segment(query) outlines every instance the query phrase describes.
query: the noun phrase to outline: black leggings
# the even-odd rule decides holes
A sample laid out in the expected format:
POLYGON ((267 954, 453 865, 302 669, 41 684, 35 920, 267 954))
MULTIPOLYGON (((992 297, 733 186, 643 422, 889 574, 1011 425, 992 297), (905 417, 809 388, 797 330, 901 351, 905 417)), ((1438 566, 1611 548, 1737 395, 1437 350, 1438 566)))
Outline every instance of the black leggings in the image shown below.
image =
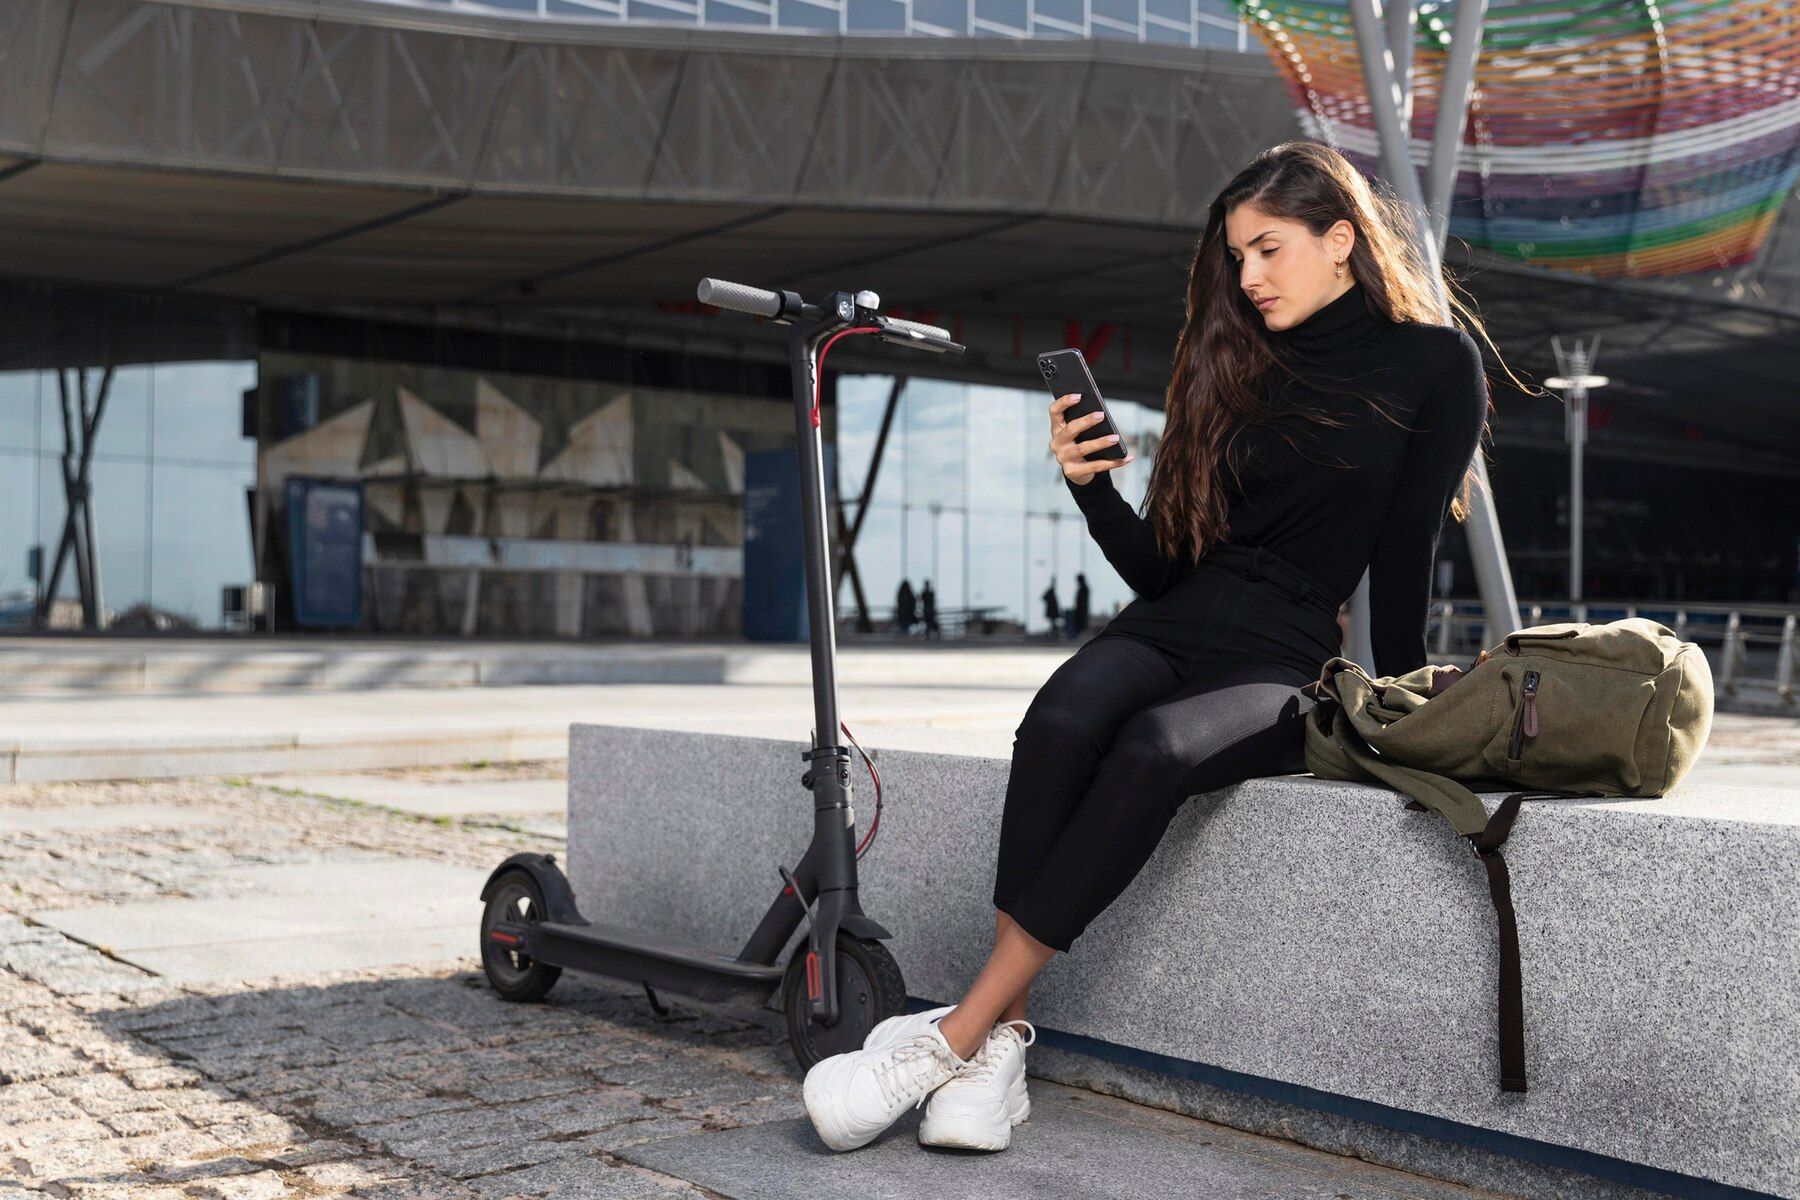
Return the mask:
POLYGON ((1144 640, 1103 634, 1087 642, 1054 672, 1035 696, 1016 732, 1000 836, 993 902, 1037 941, 1063 952, 1143 868, 1183 800, 1254 776, 1304 772, 1303 716, 1313 703, 1298 689, 1316 677, 1290 664, 1251 658, 1213 657, 1182 664, 1144 640))

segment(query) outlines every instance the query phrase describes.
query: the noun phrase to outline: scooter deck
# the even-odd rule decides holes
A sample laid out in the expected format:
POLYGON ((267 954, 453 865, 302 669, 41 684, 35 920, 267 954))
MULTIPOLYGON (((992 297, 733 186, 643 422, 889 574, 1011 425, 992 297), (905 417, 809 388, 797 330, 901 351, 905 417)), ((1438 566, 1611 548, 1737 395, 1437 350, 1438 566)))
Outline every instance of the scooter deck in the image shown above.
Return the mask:
POLYGON ((732 955, 671 943, 617 926, 547 922, 530 924, 498 922, 489 933, 515 938, 521 951, 545 963, 637 982, 706 1000, 764 999, 783 979, 783 966, 740 962, 732 955))

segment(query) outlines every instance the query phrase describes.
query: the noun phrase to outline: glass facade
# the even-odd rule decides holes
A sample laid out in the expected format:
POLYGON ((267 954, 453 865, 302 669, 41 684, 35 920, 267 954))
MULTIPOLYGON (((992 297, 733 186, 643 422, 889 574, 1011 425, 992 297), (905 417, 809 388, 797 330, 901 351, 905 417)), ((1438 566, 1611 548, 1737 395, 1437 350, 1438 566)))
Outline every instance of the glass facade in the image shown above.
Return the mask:
MULTIPOLYGON (((161 363, 118 367, 112 377, 94 437, 90 480, 101 604, 121 629, 158 627, 151 614, 198 628, 220 627, 222 588, 252 582, 253 570, 247 494, 255 478, 255 442, 241 435, 243 393, 257 384, 253 361, 161 363)), ((73 417, 79 410, 83 368, 0 371, 0 535, 0 624, 28 624, 36 590, 27 568, 33 547, 41 547, 46 583, 68 513, 62 471, 65 442, 63 395, 66 388, 73 417)), ((60 577, 58 624, 65 624, 78 587, 72 560, 60 577)), ((97 397, 105 373, 95 367, 84 369, 88 393, 97 397)))
POLYGON ((773 30, 790 33, 901 35, 949 37, 984 36, 1015 38, 1099 38, 1248 51, 1248 30, 1228 0, 388 0, 411 7, 485 11, 498 15, 693 27, 773 30))
POLYGON ((781 403, 767 398, 500 371, 267 350, 262 355, 260 475, 271 507, 265 575, 286 581, 282 486, 292 478, 358 483, 364 497, 368 546, 363 627, 383 632, 468 635, 736 637, 741 629, 745 455, 792 447, 793 421, 781 403))
MULTIPOLYGON (((1126 603, 1132 595, 1093 543, 1049 449, 1048 392, 909 377, 901 389, 869 505, 854 551, 865 595, 878 624, 890 613, 902 578, 918 593, 929 579, 941 610, 984 609, 1004 627, 1048 632, 1043 595, 1054 584, 1059 607, 1072 603, 1077 572, 1086 573, 1096 623, 1126 603)), ((839 486, 850 520, 865 486, 894 377, 881 375, 844 375, 837 381, 839 486)), ((1128 401, 1108 400, 1108 407, 1137 460, 1114 473, 1114 482, 1134 507, 1140 505, 1164 422, 1162 411, 1128 401)), ((836 600, 840 618, 853 614, 854 600, 847 582, 836 600)))
MULTIPOLYGON (((451 343, 432 330, 17 284, 0 288, 0 629, 32 629, 39 591, 53 569, 70 508, 63 477, 65 452, 86 445, 81 413, 103 394, 89 468, 100 611, 88 622, 73 554, 58 577, 50 625, 125 632, 226 627, 222 592, 260 580, 273 586, 275 627, 292 630, 283 595, 293 592, 281 495, 292 480, 354 482, 365 500, 363 629, 458 635, 739 637, 746 456, 792 446, 793 426, 785 365, 467 331, 451 343)), ((854 622, 857 582, 875 620, 888 620, 901 579, 934 586, 944 635, 959 635, 972 608, 975 634, 1046 633, 1044 592, 1054 586, 1059 609, 1073 604, 1077 572, 1087 575, 1091 623, 1100 624, 1131 596, 1091 540, 1048 449, 1047 391, 904 377, 838 615, 854 622)), ((836 492, 854 521, 896 376, 850 373, 834 376, 820 431, 834 451, 836 492)), ((1115 398, 1110 406, 1138 460, 1113 477, 1130 504, 1139 505, 1164 424, 1160 410, 1115 398)))

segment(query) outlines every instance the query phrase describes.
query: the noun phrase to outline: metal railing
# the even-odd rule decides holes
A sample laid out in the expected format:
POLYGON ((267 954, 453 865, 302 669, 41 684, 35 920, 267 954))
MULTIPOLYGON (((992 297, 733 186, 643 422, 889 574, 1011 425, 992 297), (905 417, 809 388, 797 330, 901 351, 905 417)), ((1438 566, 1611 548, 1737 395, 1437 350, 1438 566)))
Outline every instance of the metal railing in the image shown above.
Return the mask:
MULTIPOLYGON (((1695 642, 1707 652, 1717 692, 1734 697, 1748 689, 1771 690, 1786 704, 1795 704, 1796 643, 1800 636, 1800 606, 1660 602, 1522 600, 1521 614, 1526 627, 1569 620, 1598 623, 1639 615, 1665 624, 1683 640, 1695 642)), ((1473 597, 1434 602, 1428 617, 1427 640, 1436 662, 1471 657, 1500 639, 1490 636, 1481 602, 1473 597)), ((1021 637, 1016 615, 1006 616, 1002 605, 975 609, 939 608, 938 615, 942 636, 953 639, 994 634, 999 624, 1008 636, 1021 637)), ((896 636, 892 606, 870 610, 876 632, 896 636)), ((840 631, 854 632, 854 616, 839 611, 840 631)), ((1109 614, 1096 612, 1090 620, 1090 632, 1104 625, 1109 614)), ((1039 630, 1031 640, 1051 637, 1049 631, 1039 630)), ((912 637, 921 637, 923 628, 915 623, 912 637)))
MULTIPOLYGON (((1790 605, 1721 604, 1650 601, 1521 601, 1521 615, 1526 627, 1569 620, 1598 623, 1639 615, 1662 623, 1683 640, 1692 641, 1709 651, 1717 690, 1734 696, 1747 686, 1771 687, 1784 703, 1794 704, 1795 643, 1800 610, 1790 605)), ((1490 637, 1479 600, 1450 598, 1433 604, 1426 635, 1438 658, 1474 654, 1499 639, 1490 637)))

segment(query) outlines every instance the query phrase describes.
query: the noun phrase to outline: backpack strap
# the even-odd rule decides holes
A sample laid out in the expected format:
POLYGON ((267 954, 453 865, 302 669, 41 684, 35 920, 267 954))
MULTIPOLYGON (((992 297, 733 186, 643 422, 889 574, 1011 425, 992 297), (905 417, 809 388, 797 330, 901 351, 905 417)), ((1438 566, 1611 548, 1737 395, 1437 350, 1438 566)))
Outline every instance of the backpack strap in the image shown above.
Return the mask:
POLYGON ((1509 835, 1525 793, 1515 792, 1505 797, 1482 831, 1469 837, 1474 850, 1486 870, 1490 894, 1497 918, 1499 941, 1498 1000, 1497 1004, 1501 1090, 1524 1093, 1527 1089, 1523 1040, 1522 976, 1515 909, 1512 900, 1509 870, 1499 849, 1509 835))
POLYGON ((1354 727, 1343 704, 1333 705, 1331 741, 1341 756, 1331 765, 1387 784, 1410 797, 1406 809, 1438 812, 1470 843, 1472 851, 1484 867, 1497 920, 1499 947, 1497 1014, 1501 1090, 1522 1093, 1528 1091, 1524 1055, 1522 976, 1516 915, 1512 899, 1509 870, 1500 849, 1509 836, 1524 798, 1575 797, 1584 793, 1545 788, 1507 794, 1490 818, 1476 793, 1454 779, 1384 759, 1372 750, 1354 727))
MULTIPOLYGON (((1499 849, 1510 833, 1522 801, 1527 798, 1578 797, 1585 793, 1548 788, 1507 794, 1482 831, 1470 837, 1472 847, 1486 870, 1492 900, 1498 920, 1499 944, 1498 1010, 1501 1089, 1519 1092, 1527 1091, 1524 1059, 1522 985, 1516 916, 1512 901, 1509 870, 1499 849)), ((1421 807, 1413 800, 1407 807, 1421 807)))

